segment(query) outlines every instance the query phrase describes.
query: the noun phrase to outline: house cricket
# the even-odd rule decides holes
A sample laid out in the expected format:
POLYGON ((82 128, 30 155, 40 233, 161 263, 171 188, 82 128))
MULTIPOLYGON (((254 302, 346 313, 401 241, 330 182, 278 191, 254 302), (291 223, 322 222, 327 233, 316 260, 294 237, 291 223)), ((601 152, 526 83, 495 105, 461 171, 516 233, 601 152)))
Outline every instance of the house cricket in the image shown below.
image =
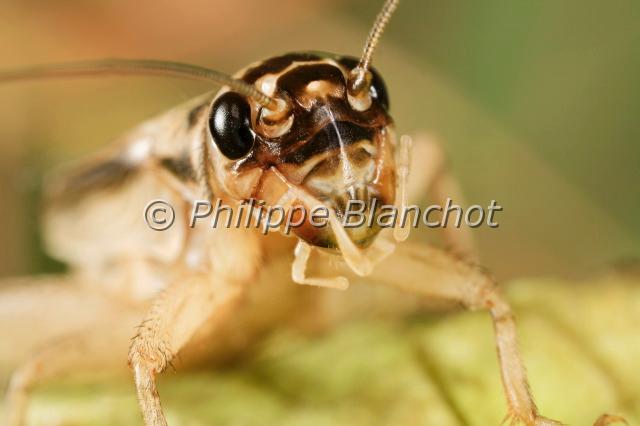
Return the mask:
MULTIPOLYGON (((372 64, 375 47, 400 0, 386 0, 371 30, 360 58, 321 53, 291 53, 256 62, 232 76, 206 68, 174 62, 118 59, 43 66, 0 73, 0 81, 102 74, 153 74, 205 80, 222 85, 221 91, 207 93, 138 126, 97 156, 80 165, 50 187, 44 218, 46 247, 53 256, 69 265, 77 287, 68 291, 80 301, 104 297, 95 312, 102 320, 82 328, 70 317, 66 338, 54 340, 24 361, 12 376, 6 397, 5 426, 23 425, 28 407, 28 392, 46 379, 90 365, 108 365, 127 362, 121 354, 129 336, 128 363, 133 374, 142 417, 147 426, 167 425, 156 380, 178 354, 193 359, 221 357, 240 350, 280 323, 329 326, 357 312, 358 293, 314 290, 290 283, 347 291, 350 283, 392 289, 412 301, 397 308, 404 313, 419 309, 419 301, 444 300, 491 313, 495 332, 495 341, 510 422, 535 426, 561 424, 540 415, 529 388, 525 369, 517 348, 514 315, 492 277, 474 262, 473 244, 464 229, 444 229, 442 234, 451 251, 408 241, 408 226, 382 230, 375 227, 345 228, 339 223, 347 201, 355 199, 367 203, 374 199, 406 209, 410 201, 426 193, 433 202, 457 194, 457 184, 447 172, 440 147, 427 137, 396 137, 384 80, 372 64), (188 209, 197 200, 222 201, 233 207, 253 198, 284 209, 327 207, 329 227, 318 228, 306 223, 294 229, 294 236, 228 227, 187 226, 188 209), (140 214, 145 204, 154 197, 168 200, 180 213, 172 229, 157 233, 145 226, 140 214)), ((621 419, 605 415, 595 422, 602 426, 621 419)))

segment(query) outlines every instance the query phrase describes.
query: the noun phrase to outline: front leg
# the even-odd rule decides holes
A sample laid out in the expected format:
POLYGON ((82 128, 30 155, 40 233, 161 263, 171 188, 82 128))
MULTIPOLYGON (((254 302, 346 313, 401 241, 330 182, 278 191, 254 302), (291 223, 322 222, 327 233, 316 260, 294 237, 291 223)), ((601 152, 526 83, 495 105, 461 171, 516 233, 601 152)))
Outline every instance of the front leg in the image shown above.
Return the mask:
POLYGON ((155 377, 165 370, 175 355, 190 339, 205 321, 225 321, 243 293, 244 286, 240 283, 234 283, 209 274, 201 274, 177 281, 160 295, 139 327, 138 333, 133 339, 129 353, 129 363, 134 375, 138 399, 146 426, 163 426, 168 425, 162 410, 155 377))
POLYGON ((509 305, 500 293, 492 278, 480 268, 460 260, 443 251, 423 245, 400 244, 392 255, 378 266, 372 275, 371 280, 426 298, 435 299, 444 299, 459 302, 469 309, 484 309, 489 311, 493 319, 500 370, 508 407, 508 416, 515 422, 521 422, 529 426, 560 425, 557 421, 550 420, 540 415, 535 404, 529 388, 525 369, 517 347, 514 317, 509 305))

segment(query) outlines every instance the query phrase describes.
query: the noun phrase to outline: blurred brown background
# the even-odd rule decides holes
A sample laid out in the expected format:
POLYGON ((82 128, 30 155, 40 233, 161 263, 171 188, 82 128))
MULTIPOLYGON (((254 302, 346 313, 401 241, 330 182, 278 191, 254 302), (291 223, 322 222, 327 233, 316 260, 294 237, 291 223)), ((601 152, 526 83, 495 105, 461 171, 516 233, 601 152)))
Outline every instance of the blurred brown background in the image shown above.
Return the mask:
MULTIPOLYGON (((615 0, 610 2, 566 0, 456 2, 404 0, 374 59, 389 85, 393 112, 400 132, 426 131, 443 142, 470 203, 487 204, 493 198, 505 207, 498 229, 477 230, 483 261, 501 277, 556 274, 583 275, 619 260, 640 256, 640 79, 640 25, 640 3, 634 0, 615 0)), ((0 68, 47 62, 108 57, 155 58, 192 62, 231 72, 262 57, 293 50, 321 50, 358 55, 380 2, 309 0, 167 1, 81 0, 67 1, 3 0, 0 16, 0 68)), ((0 272, 2 276, 50 271, 60 268, 41 252, 37 223, 38 201, 42 176, 54 166, 92 152, 143 119, 210 89, 206 84, 158 78, 105 78, 30 83, 0 87, 0 272)))

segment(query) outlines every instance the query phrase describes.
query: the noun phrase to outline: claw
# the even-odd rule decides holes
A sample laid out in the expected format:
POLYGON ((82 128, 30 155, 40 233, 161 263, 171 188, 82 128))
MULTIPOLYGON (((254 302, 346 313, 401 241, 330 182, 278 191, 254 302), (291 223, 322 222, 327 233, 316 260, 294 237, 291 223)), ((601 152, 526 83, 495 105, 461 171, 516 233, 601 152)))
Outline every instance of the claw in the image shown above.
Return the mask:
MULTIPOLYGON (((504 419, 500 425, 506 425, 513 426, 521 424, 528 426, 566 426, 565 424, 557 421, 540 416, 537 416, 533 419, 530 418, 526 419, 519 418, 517 415, 510 413, 504 419)), ((602 426, 600 425, 593 425, 596 426, 602 426)))
MULTIPOLYGON (((501 423, 501 425, 506 425, 513 426, 519 424, 520 422, 529 426, 564 426, 564 424, 560 422, 542 417, 537 417, 532 424, 529 421, 520 419, 516 416, 512 414, 508 414, 501 423)), ((616 423, 620 423, 628 426, 630 424, 623 417, 616 415, 604 414, 596 420, 593 426, 608 426, 616 423)))
POLYGON ((622 423, 628 426, 628 422, 623 417, 615 415, 604 414, 598 418, 594 424, 594 426, 605 426, 610 425, 616 423, 622 423))
POLYGON ((540 417, 535 420, 535 426, 564 426, 564 424, 560 422, 546 418, 542 417, 540 417))

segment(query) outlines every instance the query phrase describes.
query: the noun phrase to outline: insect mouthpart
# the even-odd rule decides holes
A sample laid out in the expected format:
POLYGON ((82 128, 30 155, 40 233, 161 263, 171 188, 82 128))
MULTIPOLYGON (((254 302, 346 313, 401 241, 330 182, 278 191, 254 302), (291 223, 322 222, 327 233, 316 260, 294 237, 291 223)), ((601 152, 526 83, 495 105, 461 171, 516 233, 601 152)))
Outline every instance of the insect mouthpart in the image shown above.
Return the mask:
MULTIPOLYGON (((348 236, 358 247, 367 247, 374 239, 380 230, 372 216, 377 212, 370 209, 371 204, 380 205, 393 203, 395 196, 395 182, 389 146, 389 133, 385 127, 371 128, 345 121, 331 121, 319 130, 295 155, 299 165, 297 171, 290 162, 283 169, 289 176, 293 173, 304 174, 299 186, 305 192, 331 210, 338 220, 343 225, 348 236), (356 217, 352 213, 357 211, 362 213, 356 217)), ((333 230, 329 227, 319 227, 314 225, 312 220, 309 220, 295 230, 296 235, 311 244, 320 247, 334 248, 338 246, 333 230)), ((309 212, 314 209, 302 202, 303 207, 309 212)))

